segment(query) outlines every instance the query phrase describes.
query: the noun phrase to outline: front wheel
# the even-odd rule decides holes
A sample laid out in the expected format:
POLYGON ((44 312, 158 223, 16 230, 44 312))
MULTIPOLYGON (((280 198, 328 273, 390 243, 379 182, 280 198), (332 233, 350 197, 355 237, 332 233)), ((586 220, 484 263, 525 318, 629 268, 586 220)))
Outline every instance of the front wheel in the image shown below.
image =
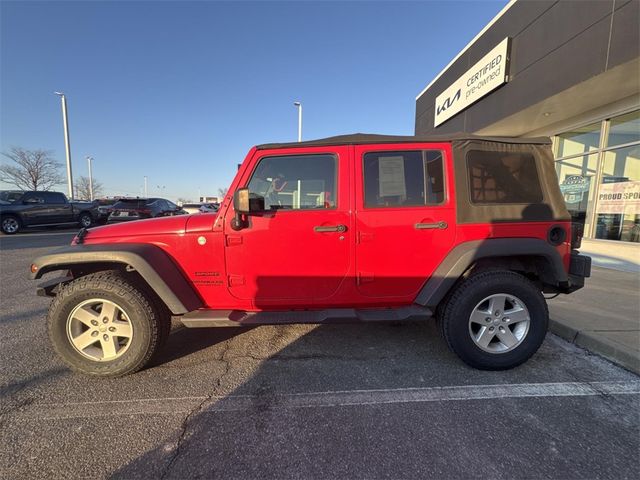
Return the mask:
POLYGON ((104 271, 80 277, 64 286, 53 301, 48 314, 49 335, 55 349, 64 362, 72 368, 83 373, 96 376, 120 376, 132 373, 144 367, 152 358, 168 334, 166 309, 154 303, 152 297, 123 274, 117 271, 104 271))
POLYGON ((540 290, 527 278, 517 273, 509 271, 488 271, 470 276, 455 289, 439 313, 442 332, 450 348, 466 363, 475 368, 489 370, 500 370, 512 368, 528 360, 538 349, 544 340, 548 326, 548 310, 546 302, 540 290))
POLYGON ((2 217, 1 224, 1 228, 3 233, 8 234, 15 234, 20 230, 21 226, 20 220, 15 216, 11 215, 7 215, 2 217))

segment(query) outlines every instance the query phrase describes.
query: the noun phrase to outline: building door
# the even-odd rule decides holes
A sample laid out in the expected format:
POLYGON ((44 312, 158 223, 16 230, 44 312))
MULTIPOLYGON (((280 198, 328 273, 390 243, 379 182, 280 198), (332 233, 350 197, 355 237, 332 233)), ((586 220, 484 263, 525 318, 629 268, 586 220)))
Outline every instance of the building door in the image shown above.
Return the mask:
POLYGON ((266 156, 259 151, 252 163, 250 179, 241 183, 250 189, 251 194, 263 197, 265 201, 265 211, 249 217, 248 227, 234 232, 229 226, 234 214, 232 205, 225 218, 226 255, 229 292, 239 299, 255 299, 255 307, 261 308, 286 302, 288 306, 303 306, 325 302, 338 290, 349 270, 350 245, 353 234, 348 192, 349 184, 349 150, 345 147, 313 148, 271 151, 266 156))
POLYGON ((405 301, 412 300, 452 247, 456 228, 454 203, 448 192, 452 191, 451 151, 448 144, 410 145, 400 146, 364 146, 355 148, 356 178, 356 281, 359 292, 364 296, 382 298, 396 297, 405 301))

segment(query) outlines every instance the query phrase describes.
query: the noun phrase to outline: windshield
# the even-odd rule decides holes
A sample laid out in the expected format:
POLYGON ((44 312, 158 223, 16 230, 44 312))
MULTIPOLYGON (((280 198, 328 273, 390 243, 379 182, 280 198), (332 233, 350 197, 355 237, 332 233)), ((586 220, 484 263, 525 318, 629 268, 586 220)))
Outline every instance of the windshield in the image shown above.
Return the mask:
POLYGON ((2 201, 12 203, 22 197, 23 193, 23 192, 4 191, 0 191, 0 201, 2 201))

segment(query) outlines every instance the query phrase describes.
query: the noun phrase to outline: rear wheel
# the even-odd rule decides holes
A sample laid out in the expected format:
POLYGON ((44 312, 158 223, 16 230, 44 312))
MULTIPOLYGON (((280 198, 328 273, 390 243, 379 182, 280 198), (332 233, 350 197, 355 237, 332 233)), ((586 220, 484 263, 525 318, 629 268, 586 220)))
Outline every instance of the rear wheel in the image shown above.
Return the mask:
POLYGON ((80 277, 64 286, 53 301, 48 314, 49 335, 55 349, 64 362, 72 368, 86 374, 98 376, 120 376, 132 373, 144 367, 152 358, 168 335, 166 307, 155 304, 152 297, 123 274, 117 271, 104 271, 80 277))
POLYGON ((544 340, 548 326, 548 311, 545 299, 537 287, 527 278, 514 272, 506 271, 489 271, 473 275, 461 283, 449 297, 440 311, 440 319, 442 332, 450 348, 467 364, 478 369, 497 370, 512 368, 528 360, 538 349, 544 340))
POLYGON ((4 215, 1 220, 1 228, 3 233, 8 234, 14 234, 18 232, 21 227, 21 223, 18 217, 11 215, 4 215))
POLYGON ((86 228, 88 228, 92 226, 93 222, 93 218, 91 214, 84 212, 86 213, 81 213, 78 220, 81 227, 86 228))

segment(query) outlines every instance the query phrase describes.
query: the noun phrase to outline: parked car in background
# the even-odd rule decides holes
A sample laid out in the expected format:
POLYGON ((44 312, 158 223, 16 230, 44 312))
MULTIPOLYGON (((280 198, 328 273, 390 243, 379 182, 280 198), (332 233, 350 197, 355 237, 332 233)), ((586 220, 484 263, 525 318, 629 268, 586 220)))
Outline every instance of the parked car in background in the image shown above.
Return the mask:
POLYGON ((200 208, 201 213, 215 213, 217 212, 219 208, 219 204, 217 203, 203 203, 200 208))
POLYGON ((46 191, 0 191, 0 224, 2 232, 6 234, 15 234, 24 228, 40 226, 50 226, 78 224, 82 227, 88 228, 95 224, 99 216, 97 204, 92 202, 70 202, 63 193, 46 191))
POLYGON ((177 215, 188 214, 185 210, 168 200, 160 198, 122 198, 111 206, 108 219, 108 223, 112 223, 126 221, 177 215))
POLYGON ((183 204, 182 205, 182 209, 186 211, 188 214, 201 213, 201 208, 202 204, 198 203, 185 203, 183 204))
POLYGON ((182 207, 186 212, 190 214, 199 213, 213 213, 218 212, 219 204, 213 203, 187 203, 182 205, 182 207))
POLYGON ((107 222, 112 209, 113 205, 121 199, 119 198, 104 198, 95 200, 97 201, 99 214, 98 223, 103 224, 107 222))

